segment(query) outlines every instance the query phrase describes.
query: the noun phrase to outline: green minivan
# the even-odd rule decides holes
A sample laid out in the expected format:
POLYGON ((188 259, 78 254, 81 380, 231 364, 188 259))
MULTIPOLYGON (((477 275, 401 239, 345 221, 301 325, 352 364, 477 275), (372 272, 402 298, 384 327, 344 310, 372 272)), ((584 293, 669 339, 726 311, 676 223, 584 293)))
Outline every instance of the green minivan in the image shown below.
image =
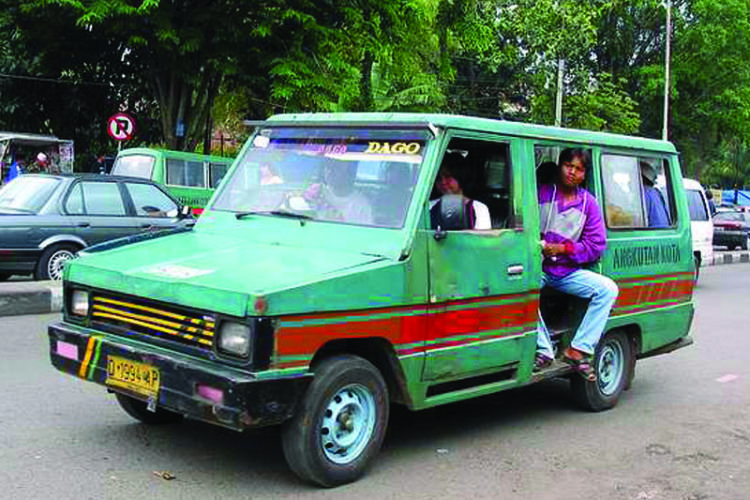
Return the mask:
POLYGON ((230 167, 233 159, 185 152, 146 148, 131 148, 120 151, 114 161, 111 174, 150 179, 166 187, 182 204, 192 207, 196 215, 201 213, 230 167))
POLYGON ((367 113, 282 115, 252 124, 257 127, 194 229, 149 236, 140 242, 92 247, 64 268, 64 319, 48 326, 51 362, 58 370, 107 387, 127 413, 147 424, 169 423, 185 417, 235 429, 281 424, 284 454, 292 470, 304 479, 325 487, 357 480, 377 455, 385 433, 391 403, 418 410, 518 387, 555 377, 569 378, 572 395, 585 410, 611 409, 631 383, 637 361, 691 344, 693 273, 690 225, 677 151, 665 141, 451 115, 367 113), (538 314, 542 314, 560 353, 579 324, 586 302, 541 288, 540 213, 536 189, 563 148, 584 148, 591 159, 585 186, 602 207, 607 236, 607 251, 590 267, 617 282, 619 294, 593 358, 597 381, 589 382, 560 361, 534 372, 538 314), (431 212, 440 165, 449 154, 464 158, 464 193, 487 208, 484 230, 431 226, 431 212), (663 178, 668 221, 656 227, 650 225, 640 170, 646 165, 663 178))

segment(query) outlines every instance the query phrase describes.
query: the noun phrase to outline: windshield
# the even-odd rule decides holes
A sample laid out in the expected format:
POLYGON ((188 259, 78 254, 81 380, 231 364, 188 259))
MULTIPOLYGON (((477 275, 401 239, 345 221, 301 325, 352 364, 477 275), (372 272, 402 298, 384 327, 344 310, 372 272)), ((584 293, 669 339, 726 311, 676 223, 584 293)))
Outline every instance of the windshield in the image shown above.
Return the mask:
POLYGON ((727 212, 725 213, 719 213, 714 216, 714 221, 737 221, 744 222, 745 219, 743 214, 739 212, 727 212))
POLYGON ((221 191, 212 208, 243 213, 289 212, 317 220, 369 226, 402 228, 409 207, 428 135, 427 131, 348 129, 311 129, 271 128, 261 130, 239 161, 231 176, 223 181, 221 191))
POLYGON ((42 208, 61 181, 59 178, 50 177, 23 176, 23 175, 16 178, 1 188, 0 189, 0 209, 9 209, 23 212, 36 213, 42 208))
POLYGON ((142 178, 147 179, 151 178, 154 162, 155 161, 154 157, 146 155, 128 155, 119 157, 118 156, 112 169, 112 174, 142 178))
POLYGON ((691 222, 692 221, 705 221, 709 220, 708 210, 703 200, 703 196, 701 192, 696 190, 686 190, 686 194, 691 222))

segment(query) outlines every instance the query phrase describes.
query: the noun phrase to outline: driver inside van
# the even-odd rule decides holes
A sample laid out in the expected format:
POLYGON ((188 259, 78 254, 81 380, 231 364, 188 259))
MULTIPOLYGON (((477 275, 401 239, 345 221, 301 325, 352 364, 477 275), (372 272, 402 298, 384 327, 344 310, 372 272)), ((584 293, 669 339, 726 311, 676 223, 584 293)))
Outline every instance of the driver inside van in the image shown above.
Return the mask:
MULTIPOLYGON (((563 360, 571 365, 589 381, 596 381, 593 356, 598 342, 603 333, 609 314, 618 294, 617 284, 609 278, 583 267, 599 259, 606 246, 606 233, 601 210, 595 197, 581 186, 585 179, 589 158, 588 151, 581 149, 565 149, 560 153, 558 177, 554 183, 540 185, 538 195, 539 200, 543 259, 542 288, 546 286, 574 296, 590 299, 586 312, 569 346, 563 353, 563 360)), ((548 331, 540 312, 534 370, 539 370, 550 365, 555 356, 548 331)))
POLYGON ((327 162, 323 167, 323 182, 313 184, 304 192, 303 197, 319 212, 321 219, 339 221, 356 224, 373 225, 373 219, 371 206, 369 201, 363 194, 358 191, 354 185, 357 171, 357 163, 351 162, 327 162))

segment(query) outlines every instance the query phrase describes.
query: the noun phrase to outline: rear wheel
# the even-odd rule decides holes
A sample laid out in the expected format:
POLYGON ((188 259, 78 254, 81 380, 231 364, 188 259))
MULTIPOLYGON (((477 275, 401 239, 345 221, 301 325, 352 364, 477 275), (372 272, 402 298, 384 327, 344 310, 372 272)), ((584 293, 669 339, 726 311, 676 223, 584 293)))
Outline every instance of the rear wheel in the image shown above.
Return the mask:
POLYGON ((606 334, 599 343, 596 350, 594 364, 597 377, 597 381, 589 382, 576 373, 571 380, 571 388, 575 399, 583 408, 592 411, 601 411, 609 409, 615 406, 627 385, 634 367, 632 344, 623 331, 613 331, 606 334))
POLYGON ((42 254, 37 265, 34 276, 36 280, 61 280, 65 262, 74 258, 79 248, 77 245, 67 243, 53 245, 47 248, 42 254))
POLYGON ((698 256, 694 256, 694 283, 697 283, 699 278, 701 262, 699 257, 698 256))
POLYGON ((124 411, 134 418, 146 424, 156 425, 160 425, 172 423, 182 420, 182 415, 158 407, 154 412, 148 410, 147 403, 129 396, 119 393, 115 393, 118 402, 124 411))
POLYGON ((301 478, 322 486, 330 487, 354 481, 361 476, 379 451, 386 429, 389 412, 387 387, 378 369, 365 359, 349 354, 326 359, 314 369, 315 377, 307 391, 295 416, 284 424, 282 431, 283 452, 290 467, 301 478))

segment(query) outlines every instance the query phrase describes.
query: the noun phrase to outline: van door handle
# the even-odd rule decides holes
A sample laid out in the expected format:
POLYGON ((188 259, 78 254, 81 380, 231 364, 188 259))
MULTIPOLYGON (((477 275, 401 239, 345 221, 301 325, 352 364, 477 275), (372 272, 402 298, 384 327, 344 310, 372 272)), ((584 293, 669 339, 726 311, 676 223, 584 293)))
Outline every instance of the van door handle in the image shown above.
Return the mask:
POLYGON ((144 229, 152 229, 154 225, 145 223, 143 224, 141 224, 140 227, 144 229))
POLYGON ((86 222, 81 222, 77 224, 77 227, 86 228, 86 227, 90 227, 90 223, 86 222))
POLYGON ((515 276, 523 274, 524 270, 524 266, 522 265, 512 265, 507 268, 507 274, 511 276, 515 276))

